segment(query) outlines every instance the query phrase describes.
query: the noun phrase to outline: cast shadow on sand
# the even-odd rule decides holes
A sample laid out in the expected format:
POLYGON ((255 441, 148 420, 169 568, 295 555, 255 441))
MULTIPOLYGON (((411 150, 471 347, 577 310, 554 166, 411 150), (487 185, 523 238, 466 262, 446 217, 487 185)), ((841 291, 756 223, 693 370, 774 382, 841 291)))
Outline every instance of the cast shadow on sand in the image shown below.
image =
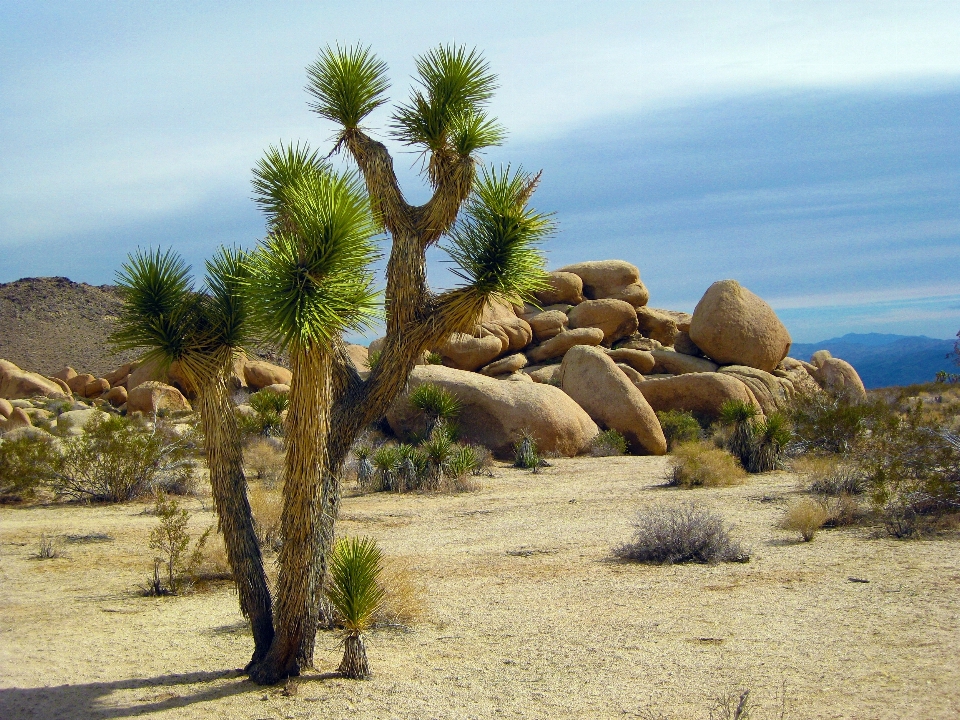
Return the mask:
MULTIPOLYGON (((151 678, 133 678, 124 680, 34 688, 0 688, 0 717, 9 720, 33 718, 45 720, 104 720, 137 716, 174 709, 246 693, 265 695, 271 689, 251 683, 241 670, 221 671, 163 675, 151 678), (124 691, 141 691, 134 697, 110 699, 111 694, 124 691)), ((333 679, 341 677, 338 673, 309 674, 300 681, 333 679)))

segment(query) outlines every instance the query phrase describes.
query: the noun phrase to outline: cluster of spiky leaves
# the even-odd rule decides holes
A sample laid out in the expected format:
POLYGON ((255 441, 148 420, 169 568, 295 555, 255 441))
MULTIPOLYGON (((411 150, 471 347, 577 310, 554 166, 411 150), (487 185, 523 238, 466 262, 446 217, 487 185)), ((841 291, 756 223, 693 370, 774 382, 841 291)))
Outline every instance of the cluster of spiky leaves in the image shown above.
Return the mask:
POLYGON ((119 349, 145 350, 144 359, 158 363, 162 368, 177 360, 196 377, 212 373, 224 363, 223 353, 230 353, 244 345, 249 335, 248 306, 239 289, 245 278, 244 254, 238 250, 221 247, 213 258, 206 262, 207 277, 203 291, 193 291, 189 267, 173 249, 148 251, 139 250, 130 256, 117 275, 117 283, 124 301, 115 331, 109 339, 119 349))
POLYGON ((346 330, 363 330, 377 314, 377 296, 368 267, 377 255, 374 239, 377 232, 366 193, 356 173, 338 173, 319 161, 307 145, 282 148, 271 147, 255 171, 254 185, 258 201, 267 213, 271 230, 249 259, 249 288, 257 298, 255 318, 262 337, 284 348, 292 345, 307 347, 315 343, 328 344, 346 330))
POLYGON ((496 88, 496 78, 485 59, 475 49, 468 51, 464 47, 442 46, 429 51, 417 59, 418 81, 419 87, 413 89, 408 103, 400 106, 394 114, 392 128, 395 136, 403 143, 436 153, 452 150, 463 158, 482 148, 500 144, 505 136, 503 129, 494 119, 488 117, 484 109, 496 88))
POLYGON ((382 552, 374 539, 367 537, 341 538, 336 544, 330 560, 330 583, 327 593, 332 605, 348 632, 361 633, 368 629, 374 617, 384 601, 385 593, 379 581, 382 570, 382 552))
POLYGON ((356 129, 367 115, 386 102, 385 94, 390 85, 386 77, 387 65, 372 54, 369 48, 353 47, 342 48, 338 45, 334 48, 326 47, 315 62, 307 67, 308 81, 306 91, 316 99, 310 106, 320 116, 337 123, 347 129, 356 129))
POLYGON ((485 169, 477 179, 473 193, 466 203, 465 211, 450 235, 450 242, 443 247, 458 266, 452 270, 476 294, 499 297, 509 302, 520 303, 531 299, 534 293, 546 287, 545 260, 538 246, 553 232, 554 225, 549 216, 538 212, 527 205, 539 179, 520 170, 512 171, 509 166, 499 171, 495 168, 485 169))

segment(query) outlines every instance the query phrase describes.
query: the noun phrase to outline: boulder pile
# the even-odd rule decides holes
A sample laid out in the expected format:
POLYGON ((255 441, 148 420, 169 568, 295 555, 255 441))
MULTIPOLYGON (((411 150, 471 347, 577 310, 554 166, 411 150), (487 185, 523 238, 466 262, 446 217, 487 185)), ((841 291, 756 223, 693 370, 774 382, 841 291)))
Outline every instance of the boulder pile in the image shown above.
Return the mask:
MULTIPOLYGON (((446 388, 458 397, 463 407, 458 423, 465 439, 482 444, 503 456, 523 432, 533 435, 542 450, 570 456, 586 451, 599 430, 616 429, 626 438, 632 453, 665 454, 666 444, 656 411, 686 410, 706 420, 716 419, 724 402, 733 399, 753 404, 763 415, 784 410, 796 393, 822 388, 860 402, 867 395, 854 367, 822 350, 807 363, 787 357, 792 338, 769 304, 732 279, 711 284, 691 314, 648 306, 649 294, 636 267, 620 259, 577 263, 549 273, 547 288, 536 295, 537 305, 489 304, 472 333, 457 333, 425 356, 410 378, 410 389, 428 381, 446 388)), ((197 394, 175 363, 166 370, 153 363, 131 362, 100 378, 68 367, 47 378, 0 359, 0 399, 84 397, 129 412, 186 411, 197 394)), ((235 389, 288 391, 293 376, 287 368, 240 356, 231 377, 235 389)), ((401 439, 419 431, 404 397, 387 411, 386 420, 401 439)), ((379 339, 368 348, 348 344, 347 351, 362 376, 370 372, 369 357, 383 346, 379 339)), ((29 417, 0 401, 0 420, 9 429, 29 424, 29 417)))

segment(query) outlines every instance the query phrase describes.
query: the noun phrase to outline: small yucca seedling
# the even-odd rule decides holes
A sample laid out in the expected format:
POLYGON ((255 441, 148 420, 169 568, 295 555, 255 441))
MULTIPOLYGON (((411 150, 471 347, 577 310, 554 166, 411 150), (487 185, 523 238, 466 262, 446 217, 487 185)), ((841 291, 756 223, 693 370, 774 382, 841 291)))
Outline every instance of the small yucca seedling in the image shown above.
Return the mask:
POLYGON ((396 445, 382 445, 371 455, 371 461, 376 473, 378 490, 389 490, 393 489, 395 482, 395 476, 400 460, 396 445))
POLYGON ((371 625, 385 598, 385 592, 380 582, 383 556, 375 540, 367 537, 354 537, 339 540, 333 551, 330 564, 331 580, 327 595, 333 608, 342 620, 346 634, 343 640, 344 654, 338 670, 344 677, 355 679, 367 679, 370 674, 363 634, 371 625))
POLYGON ((449 432, 444 432, 444 426, 441 424, 436 427, 429 440, 422 445, 421 449, 428 462, 429 472, 433 490, 439 489, 443 475, 446 470, 454 448, 454 444, 449 432))

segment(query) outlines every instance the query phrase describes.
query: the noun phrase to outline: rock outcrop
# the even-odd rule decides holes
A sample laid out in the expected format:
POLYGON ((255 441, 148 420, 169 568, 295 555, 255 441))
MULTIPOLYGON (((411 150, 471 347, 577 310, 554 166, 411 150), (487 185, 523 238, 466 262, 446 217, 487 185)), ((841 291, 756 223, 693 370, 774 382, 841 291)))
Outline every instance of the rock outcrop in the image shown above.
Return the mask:
MULTIPOLYGON (((499 457, 506 458, 512 456, 513 446, 525 431, 532 435, 542 452, 571 456, 584 452, 599 429, 585 411, 558 387, 530 382, 504 382, 478 374, 441 366, 417 366, 408 378, 411 391, 423 383, 434 383, 455 395, 462 405, 457 422, 463 440, 490 448, 499 457)), ((422 418, 403 395, 389 409, 386 416, 392 430, 401 438, 409 438, 413 432, 422 432, 422 418)))
POLYGON ((773 310, 766 302, 733 280, 722 280, 710 286, 695 308, 689 331, 690 339, 709 357, 721 365, 744 365, 771 372, 789 351, 791 343, 790 335, 773 310))
POLYGON ((638 268, 630 263, 620 260, 606 260, 604 261, 591 261, 574 264, 561 268, 560 272, 572 273, 580 277, 583 282, 583 295, 589 299, 618 299, 626 301, 634 307, 640 307, 646 305, 649 299, 649 293, 641 280, 638 268))
POLYGON ((600 299, 596 300, 588 300, 576 306, 568 313, 570 329, 591 328, 600 328, 603 332, 603 342, 608 345, 637 331, 637 313, 633 306, 623 300, 613 299, 600 299))
POLYGON ((679 410, 688 411, 707 420, 712 421, 718 419, 723 403, 729 400, 738 400, 758 406, 751 392, 743 382, 732 376, 719 373, 691 373, 663 379, 647 379, 636 386, 655 411, 679 410))
POLYGON ((55 398, 66 398, 70 397, 55 382, 37 373, 24 371, 13 363, 5 360, 0 360, 0 397, 10 400, 40 396, 55 398))
POLYGON ((286 368, 263 361, 248 361, 244 365, 244 378, 247 384, 251 389, 256 391, 271 385, 280 384, 289 385, 292 379, 292 372, 286 368))
POLYGON ((174 387, 157 381, 146 381, 128 392, 127 411, 131 413, 139 411, 147 415, 151 415, 158 411, 165 410, 169 412, 188 411, 192 409, 190 404, 180 391, 174 387))
POLYGON ((625 437, 632 452, 657 455, 663 455, 667 449, 667 444, 659 422, 652 408, 631 380, 620 370, 612 359, 598 347, 578 346, 567 352, 561 366, 561 388, 601 426, 616 430, 625 437))

